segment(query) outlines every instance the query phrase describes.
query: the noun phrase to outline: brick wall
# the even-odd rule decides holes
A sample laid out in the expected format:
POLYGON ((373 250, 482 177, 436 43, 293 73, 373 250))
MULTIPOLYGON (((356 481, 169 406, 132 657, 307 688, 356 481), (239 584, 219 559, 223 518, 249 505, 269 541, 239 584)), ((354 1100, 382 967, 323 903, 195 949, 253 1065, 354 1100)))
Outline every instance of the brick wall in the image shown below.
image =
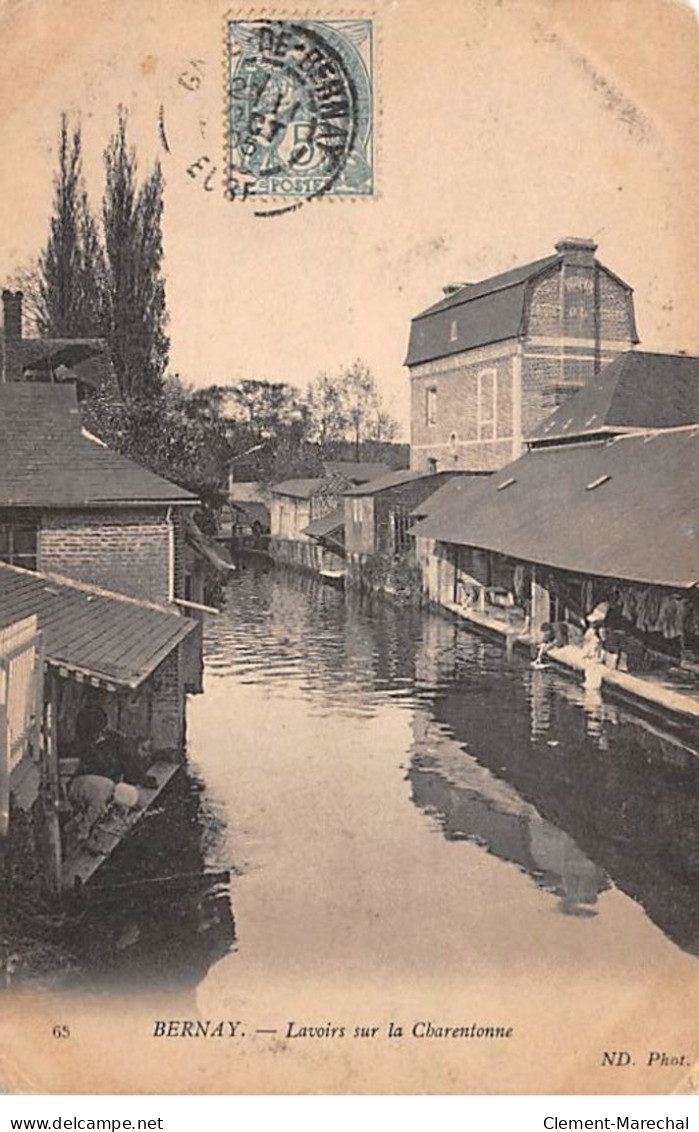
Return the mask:
POLYGON ((413 368, 411 375, 411 470, 431 471, 430 460, 436 460, 436 470, 493 470, 513 458, 513 440, 515 429, 515 362, 518 352, 517 343, 511 342, 495 348, 480 349, 413 368), (428 412, 428 395, 432 399, 433 421, 428 412), (494 414, 488 410, 492 403, 494 414))
POLYGON ((593 347, 564 348, 544 347, 534 344, 524 346, 522 368, 522 428, 525 436, 569 397, 574 395, 585 383, 593 377, 597 369, 613 361, 619 351, 605 350, 599 354, 593 347))
POLYGON ((45 572, 54 573, 146 600, 163 603, 168 601, 170 542, 170 531, 165 508, 143 509, 97 509, 84 512, 60 511, 43 513, 39 540, 38 568, 45 572))
POLYGON ((146 683, 145 690, 150 699, 150 737, 153 751, 171 751, 183 754, 185 739, 185 708, 186 702, 182 645, 180 645, 158 666, 146 683))
POLYGON ((566 263, 557 267, 532 283, 527 302, 526 327, 527 336, 562 339, 597 340, 609 343, 630 342, 635 332, 632 294, 606 270, 594 263, 585 266, 566 263))
POLYGON ((437 470, 495 470, 520 455, 522 438, 622 351, 633 347, 635 334, 632 296, 628 289, 597 263, 589 249, 566 254, 564 261, 530 283, 525 302, 521 338, 490 344, 411 367, 411 469, 422 471, 437 470), (479 378, 485 371, 494 374, 497 407, 491 427, 483 417, 483 396, 479 378))
POLYGON ((628 290, 592 260, 588 265, 565 263, 533 283, 527 305, 526 334, 523 350, 522 379, 522 428, 525 435, 624 350, 632 348, 634 329, 632 297, 628 290))
POLYGON ((632 295, 623 288, 610 276, 601 270, 598 274, 599 286, 600 316, 600 333, 603 340, 615 341, 630 340, 635 332, 635 325, 632 295))

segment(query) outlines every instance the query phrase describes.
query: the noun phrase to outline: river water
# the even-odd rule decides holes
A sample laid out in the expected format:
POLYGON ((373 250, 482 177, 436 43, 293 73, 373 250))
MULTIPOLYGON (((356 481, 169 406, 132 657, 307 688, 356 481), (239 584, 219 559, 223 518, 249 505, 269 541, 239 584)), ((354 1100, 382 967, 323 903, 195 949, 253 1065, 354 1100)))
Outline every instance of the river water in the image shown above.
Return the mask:
MULTIPOLYGON (((187 990, 190 1016, 244 1018, 262 1041, 288 1043, 290 1026, 476 1021, 512 1026, 527 1037, 506 1072, 511 1091, 527 1091, 537 1063, 558 1059, 561 1087, 571 1083, 581 1056, 598 1066, 602 1048, 628 1048, 629 1031, 651 1047, 678 1041, 677 1010, 697 989, 699 938, 699 761, 686 736, 586 693, 554 669, 533 670, 524 656, 507 657, 502 646, 436 614, 363 600, 282 569, 247 568, 234 575, 223 612, 207 623, 205 692, 188 705, 189 769, 165 806, 116 854, 105 880, 118 884, 146 862, 150 876, 231 868, 231 886, 174 900, 166 889, 98 908, 72 942, 78 983, 101 995, 116 988, 187 990), (561 1027, 568 1036, 567 1054, 561 1054, 561 1027)), ((498 1089, 492 1053, 487 1062, 472 1056, 472 1091, 498 1089)), ((362 1070, 370 1083, 373 1061, 368 1054, 362 1070)), ((322 1063, 306 1065, 309 1083, 322 1063)), ((342 1083, 341 1059, 333 1071, 342 1083)))

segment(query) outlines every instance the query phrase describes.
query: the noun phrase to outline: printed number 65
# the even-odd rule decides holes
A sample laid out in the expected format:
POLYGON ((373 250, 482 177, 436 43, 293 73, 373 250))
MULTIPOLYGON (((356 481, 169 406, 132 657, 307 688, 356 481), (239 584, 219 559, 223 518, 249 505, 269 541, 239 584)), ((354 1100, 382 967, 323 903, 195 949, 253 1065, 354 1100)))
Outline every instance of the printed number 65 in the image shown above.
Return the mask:
POLYGON ((70 1030, 68 1025, 62 1024, 64 1025, 54 1025, 52 1031, 52 1036, 56 1039, 70 1038, 70 1030))

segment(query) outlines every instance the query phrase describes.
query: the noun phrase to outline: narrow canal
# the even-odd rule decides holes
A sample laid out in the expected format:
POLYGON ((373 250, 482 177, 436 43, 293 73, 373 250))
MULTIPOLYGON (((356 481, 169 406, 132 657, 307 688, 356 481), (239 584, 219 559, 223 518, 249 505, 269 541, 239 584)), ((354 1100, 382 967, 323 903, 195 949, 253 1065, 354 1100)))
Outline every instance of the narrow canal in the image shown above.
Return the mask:
POLYGON ((365 964, 370 953, 379 963, 423 970, 430 964, 476 962, 478 941, 509 950, 516 922, 519 963, 543 959, 537 923, 545 912, 548 959, 570 946, 579 957, 598 955, 609 946, 635 954, 699 953, 699 759, 688 738, 590 694, 553 669, 533 670, 522 655, 507 659, 502 646, 437 615, 347 596, 313 580, 275 569, 242 572, 230 586, 227 607, 206 631, 206 695, 189 703, 191 765, 205 784, 209 823, 215 823, 217 860, 231 860, 242 875, 233 888, 238 924, 238 954, 230 962, 306 967, 316 973, 325 965, 365 964))
MULTIPOLYGON (((559 1057, 561 1024, 577 1037, 567 1053, 595 1061, 631 1020, 652 1046, 675 1034, 678 1003, 697 990, 699 935, 699 761, 687 738, 585 692, 553 669, 533 670, 523 655, 507 658, 501 645, 437 615, 359 599, 284 570, 241 569, 229 585, 225 609, 206 626, 206 692, 188 702, 189 770, 170 798, 117 853, 104 878, 105 890, 139 872, 143 879, 231 868, 231 887, 174 899, 162 885, 97 908, 71 942, 78 984, 100 994, 121 988, 188 992, 191 1017, 253 1018, 255 1027, 285 1036, 288 1026, 428 1020, 450 1024, 477 1021, 511 1025, 528 1037, 518 1056, 522 1079, 508 1067, 508 1088, 528 1092, 533 1057, 559 1057)), ((481 1086, 494 1089, 492 1052, 481 1086)))

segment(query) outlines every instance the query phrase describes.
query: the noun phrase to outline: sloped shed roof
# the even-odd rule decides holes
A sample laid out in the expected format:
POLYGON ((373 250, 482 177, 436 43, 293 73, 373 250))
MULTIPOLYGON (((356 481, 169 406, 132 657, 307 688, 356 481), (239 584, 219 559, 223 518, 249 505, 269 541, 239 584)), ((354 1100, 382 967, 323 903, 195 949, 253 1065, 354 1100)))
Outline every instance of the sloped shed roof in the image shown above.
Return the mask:
POLYGON ((116 686, 137 688, 177 645, 196 629, 197 622, 153 605, 94 587, 28 571, 0 562, 0 628, 36 613, 43 638, 47 659, 57 667, 116 686))
POLYGON ((620 355, 552 414, 532 430, 530 440, 551 441, 592 434, 630 429, 654 429, 679 427, 699 422, 699 357, 674 354, 657 354, 639 351, 629 351, 620 355))
POLYGON ((320 518, 316 519, 307 526, 302 533, 318 539, 324 538, 337 531, 344 526, 344 507, 340 506, 320 518))
POLYGON ((697 584, 699 576, 699 428, 671 432, 629 435, 589 445, 536 449, 486 479, 477 481, 451 481, 430 500, 429 516, 413 526, 411 533, 449 543, 478 547, 528 561, 582 573, 683 588, 697 584))
POLYGON ((304 479, 293 479, 274 484, 271 489, 273 494, 303 499, 307 499, 311 498, 325 481, 321 478, 308 478, 304 479))
POLYGON ((354 484, 361 484, 366 483, 386 474, 391 470, 387 464, 379 462, 333 461, 326 461, 323 466, 327 476, 338 475, 342 476, 354 484))
POLYGON ((347 496, 362 496, 373 495, 421 478, 433 477, 434 473, 420 472, 403 469, 404 470, 392 471, 366 483, 356 485, 343 492, 347 496))
POLYGON ((198 500, 193 494, 83 435, 74 386, 0 383, 0 506, 71 507, 100 504, 131 505, 151 503, 195 504, 198 500))

